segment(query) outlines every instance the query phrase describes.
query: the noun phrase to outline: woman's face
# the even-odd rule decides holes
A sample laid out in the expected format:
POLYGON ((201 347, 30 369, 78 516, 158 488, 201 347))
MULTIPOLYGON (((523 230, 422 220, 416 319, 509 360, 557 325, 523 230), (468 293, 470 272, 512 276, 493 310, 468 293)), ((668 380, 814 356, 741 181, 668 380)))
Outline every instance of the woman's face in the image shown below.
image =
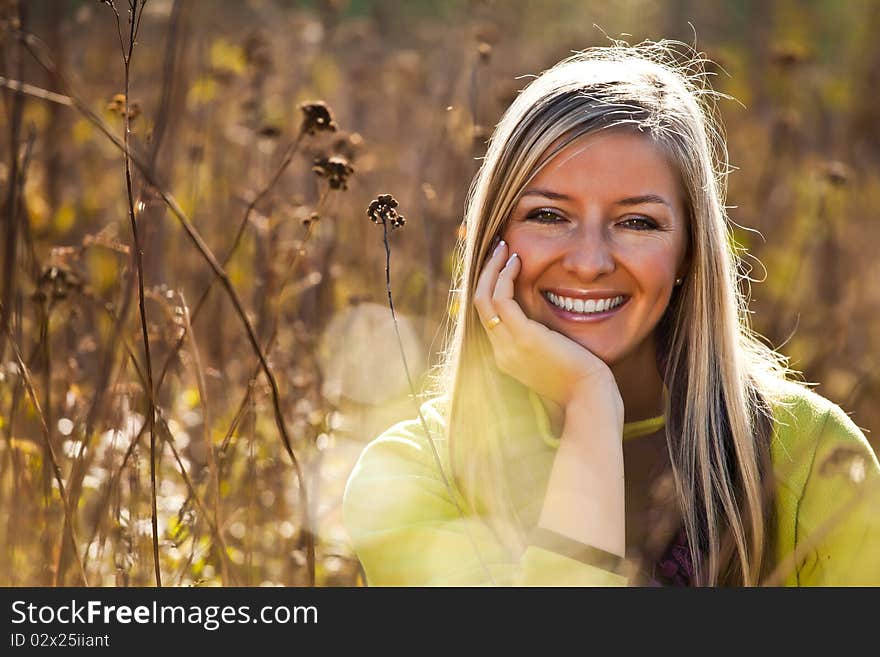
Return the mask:
POLYGON ((685 209, 677 174, 660 148, 645 136, 613 130, 581 137, 564 148, 528 184, 511 215, 502 235, 521 260, 521 269, 515 281, 515 298, 527 316, 571 338, 612 366, 634 357, 654 357, 653 331, 668 305, 676 277, 684 275, 687 232, 685 209))

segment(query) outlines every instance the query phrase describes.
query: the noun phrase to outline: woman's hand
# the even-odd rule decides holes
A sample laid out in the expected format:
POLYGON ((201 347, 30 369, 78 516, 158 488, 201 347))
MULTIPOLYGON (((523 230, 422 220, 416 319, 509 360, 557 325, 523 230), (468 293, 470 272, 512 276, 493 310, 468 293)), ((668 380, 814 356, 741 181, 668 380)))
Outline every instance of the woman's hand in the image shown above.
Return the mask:
POLYGON ((502 240, 487 261, 479 277, 474 298, 474 304, 492 345, 497 365, 501 371, 513 377, 545 398, 565 408, 575 399, 583 395, 610 399, 619 404, 620 419, 623 419, 623 405, 616 382, 611 371, 605 363, 586 348, 558 332, 528 318, 514 298, 514 280, 520 269, 519 257, 514 253, 507 259, 508 245, 502 240))
POLYGON ((507 258, 507 245, 502 241, 487 262, 478 280, 474 303, 490 341, 499 369, 561 407, 565 416, 560 445, 555 457, 538 522, 540 527, 620 556, 625 554, 625 504, 624 469, 621 435, 624 416, 624 407, 614 376, 606 364, 589 350, 564 335, 528 318, 514 298, 514 280, 521 266, 516 253, 507 258), (497 315, 501 322, 489 321, 497 315))

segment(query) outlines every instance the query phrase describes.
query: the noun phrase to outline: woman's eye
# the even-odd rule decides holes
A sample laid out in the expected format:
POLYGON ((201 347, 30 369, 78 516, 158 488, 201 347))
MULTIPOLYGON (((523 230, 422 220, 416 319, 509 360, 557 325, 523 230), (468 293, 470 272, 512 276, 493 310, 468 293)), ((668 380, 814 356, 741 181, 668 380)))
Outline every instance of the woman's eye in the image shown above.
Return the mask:
POLYGON ((544 209, 538 209, 540 210, 535 210, 526 215, 526 219, 535 221, 539 223, 556 223, 564 219, 559 214, 553 211, 544 209))
POLYGON ((658 228, 656 222, 646 217, 637 216, 628 218, 621 222, 621 225, 632 228, 636 230, 650 230, 658 228))

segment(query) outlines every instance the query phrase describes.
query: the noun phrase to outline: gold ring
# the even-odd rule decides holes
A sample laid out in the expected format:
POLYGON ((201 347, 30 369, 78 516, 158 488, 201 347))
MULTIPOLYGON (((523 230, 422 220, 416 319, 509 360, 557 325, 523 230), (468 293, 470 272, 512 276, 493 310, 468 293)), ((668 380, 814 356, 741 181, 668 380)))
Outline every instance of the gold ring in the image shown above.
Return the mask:
POLYGON ((491 330, 501 323, 501 318, 497 315, 492 316, 487 322, 487 328, 491 330))

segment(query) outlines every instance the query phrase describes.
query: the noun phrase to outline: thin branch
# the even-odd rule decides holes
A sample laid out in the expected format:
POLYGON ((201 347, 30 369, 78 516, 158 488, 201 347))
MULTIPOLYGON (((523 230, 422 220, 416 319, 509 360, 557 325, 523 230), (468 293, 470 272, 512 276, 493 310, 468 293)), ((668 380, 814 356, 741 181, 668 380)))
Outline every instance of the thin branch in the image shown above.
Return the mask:
POLYGON ((74 105, 72 99, 68 96, 56 93, 37 86, 0 76, 0 87, 6 88, 23 93, 32 97, 70 107, 74 105))
MULTIPOLYGON (((386 291, 401 357, 404 367, 410 392, 423 430, 431 448, 433 458, 446 488, 460 517, 465 518, 464 513, 457 500, 450 483, 443 468, 441 460, 432 436, 420 408, 408 364, 393 303, 390 276, 390 265, 391 251, 388 239, 388 229, 389 219, 382 220, 383 232, 383 237, 386 254, 386 291)), ((482 568, 491 583, 495 584, 494 578, 483 560, 477 545, 469 530, 465 527, 465 532, 469 541, 482 568)))

